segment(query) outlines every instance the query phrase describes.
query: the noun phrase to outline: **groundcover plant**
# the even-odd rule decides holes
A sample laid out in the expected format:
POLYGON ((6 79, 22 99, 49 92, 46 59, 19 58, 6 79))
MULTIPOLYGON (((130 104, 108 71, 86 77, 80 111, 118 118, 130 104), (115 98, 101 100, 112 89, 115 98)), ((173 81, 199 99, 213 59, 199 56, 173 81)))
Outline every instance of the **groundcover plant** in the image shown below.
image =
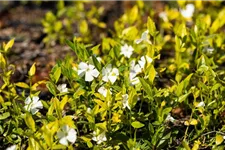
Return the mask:
POLYGON ((178 1, 179 9, 167 6, 165 11, 155 14, 146 7, 142 1, 138 1, 134 6, 114 22, 114 30, 111 37, 104 37, 99 45, 86 44, 76 37, 71 40, 64 41, 76 55, 58 61, 51 71, 48 79, 36 82, 31 82, 36 72, 36 65, 34 61, 27 75, 28 82, 11 82, 11 77, 15 70, 15 66, 7 61, 7 54, 13 49, 14 39, 2 44, 0 54, 0 78, 2 82, 0 89, 0 141, 2 149, 13 150, 27 149, 32 150, 63 149, 120 149, 135 150, 184 149, 188 150, 207 149, 224 150, 225 142, 225 128, 224 124, 225 102, 225 79, 224 65, 225 55, 224 33, 225 15, 225 9, 220 7, 223 2, 203 2, 199 0, 191 2, 178 1), (39 96, 41 92, 39 86, 46 86, 51 96, 46 100, 42 100, 39 96), (206 6, 217 12, 202 9, 206 6), (155 23, 154 16, 158 17, 155 23), (144 11, 148 11, 148 17, 144 11))

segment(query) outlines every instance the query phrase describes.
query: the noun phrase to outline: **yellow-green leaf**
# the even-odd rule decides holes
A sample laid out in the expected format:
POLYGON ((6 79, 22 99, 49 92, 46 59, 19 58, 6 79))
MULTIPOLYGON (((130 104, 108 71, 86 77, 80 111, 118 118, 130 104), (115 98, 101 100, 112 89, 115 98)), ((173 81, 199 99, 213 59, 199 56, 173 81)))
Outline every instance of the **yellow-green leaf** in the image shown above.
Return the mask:
POLYGON ((36 69, 35 63, 36 64, 35 62, 31 67, 28 73, 29 76, 31 76, 35 75, 36 69))
POLYGON ((36 129, 35 127, 35 123, 33 119, 31 114, 30 113, 26 113, 25 116, 25 117, 24 119, 26 124, 34 133, 36 129))
POLYGON ((154 24, 153 20, 149 17, 148 16, 147 27, 149 31, 150 35, 154 36, 156 31, 155 22, 154 24))
POLYGON ((191 119, 190 124, 191 125, 197 125, 198 123, 199 122, 195 119, 191 119))
POLYGON ((0 53, 0 66, 1 68, 5 68, 6 64, 6 61, 2 53, 0 53))
POLYGON ((19 82, 15 84, 17 85, 16 86, 23 88, 29 88, 29 85, 23 82, 19 82))
POLYGON ((88 23, 84 20, 82 20, 79 25, 79 29, 82 34, 86 34, 88 31, 88 23))
POLYGON ((144 127, 144 123, 143 125, 142 123, 138 121, 135 121, 131 123, 132 127, 136 128, 140 128, 144 127))
POLYGON ((12 39, 5 45, 4 50, 6 53, 9 49, 10 48, 12 47, 14 43, 14 39, 12 39))
POLYGON ((216 137, 216 145, 220 145, 224 140, 222 135, 217 134, 216 137))
POLYGON ((131 10, 129 14, 129 18, 128 16, 130 23, 131 24, 132 24, 137 20, 138 14, 138 7, 136 6, 134 6, 131 10))
POLYGON ((149 71, 149 80, 152 84, 155 78, 156 74, 156 73, 155 69, 153 65, 151 65, 149 71))

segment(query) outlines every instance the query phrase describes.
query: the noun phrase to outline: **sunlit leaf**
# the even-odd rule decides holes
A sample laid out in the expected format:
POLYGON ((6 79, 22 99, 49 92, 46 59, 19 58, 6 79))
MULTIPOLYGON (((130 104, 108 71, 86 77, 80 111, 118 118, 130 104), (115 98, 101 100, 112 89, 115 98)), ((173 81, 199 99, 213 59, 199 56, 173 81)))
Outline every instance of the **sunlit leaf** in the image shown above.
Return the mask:
POLYGON ((29 76, 31 76, 35 75, 36 69, 35 63, 36 64, 35 62, 31 67, 28 73, 29 76))
POLYGON ((136 128, 140 128, 144 127, 144 123, 143 125, 142 123, 138 121, 135 121, 131 123, 132 127, 136 128))
POLYGON ((220 145, 224 140, 223 136, 218 134, 216 136, 216 145, 220 145))

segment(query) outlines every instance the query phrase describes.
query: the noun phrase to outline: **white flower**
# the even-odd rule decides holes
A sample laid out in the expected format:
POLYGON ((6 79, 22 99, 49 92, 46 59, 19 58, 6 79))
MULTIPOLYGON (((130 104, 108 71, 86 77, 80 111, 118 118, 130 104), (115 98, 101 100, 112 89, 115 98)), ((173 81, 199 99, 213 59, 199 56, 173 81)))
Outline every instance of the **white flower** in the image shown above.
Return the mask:
POLYGON ((208 48, 204 48, 204 52, 206 52, 208 54, 212 54, 214 52, 214 48, 206 47, 208 48))
MULTIPOLYGON (((99 88, 98 91, 98 92, 104 96, 105 98, 107 95, 107 89, 103 86, 99 88)), ((111 92, 110 90, 110 94, 113 94, 111 92)))
POLYGON ((166 119, 166 121, 174 122, 175 120, 171 115, 170 113, 169 113, 166 119))
POLYGON ((103 77, 102 80, 106 82, 110 81, 112 84, 114 83, 119 75, 119 70, 117 68, 113 68, 112 70, 112 65, 110 64, 106 66, 106 69, 105 66, 102 70, 103 77))
POLYGON ((97 142, 97 144, 101 144, 102 142, 107 141, 107 139, 105 135, 105 132, 100 133, 102 134, 97 135, 95 131, 93 133, 94 137, 91 139, 97 142))
POLYGON ((18 146, 15 145, 13 145, 9 147, 5 150, 16 150, 17 148, 16 147, 18 146))
POLYGON ((132 54, 134 50, 132 46, 128 46, 126 43, 125 45, 121 47, 121 51, 120 54, 126 56, 124 57, 130 58, 130 57, 132 54))
POLYGON ((142 41, 146 41, 147 43, 152 44, 150 40, 148 39, 148 35, 149 31, 147 30, 143 32, 140 39, 135 40, 135 43, 138 44, 142 42, 142 41))
POLYGON ((181 13, 184 18, 191 18, 193 15, 195 8, 196 7, 192 4, 188 4, 188 6, 187 4, 185 9, 181 9, 181 13))
POLYGON ((130 67, 130 71, 129 78, 132 85, 138 84, 139 83, 139 79, 135 76, 142 71, 140 65, 139 64, 135 64, 135 63, 134 59, 133 61, 131 61, 130 67))
POLYGON ((91 114, 91 110, 92 112, 91 108, 88 107, 87 109, 87 113, 90 114, 91 114))
POLYGON ((198 103, 196 107, 204 107, 205 105, 206 104, 202 101, 203 102, 198 103))
POLYGON ((61 92, 59 93, 64 93, 68 92, 68 88, 65 88, 68 86, 65 84, 61 84, 57 86, 57 89, 61 92))
POLYGON ((130 108, 128 100, 129 97, 128 94, 124 94, 123 96, 122 94, 123 101, 122 99, 123 107, 123 108, 127 108, 126 107, 130 110, 130 108))
POLYGON ((43 104, 42 104, 40 100, 39 102, 39 97, 37 96, 29 97, 31 96, 27 97, 25 100, 25 104, 26 104, 24 107, 25 109, 33 114, 36 114, 38 111, 38 109, 42 109, 43 108, 43 104))
POLYGON ((82 62, 81 62, 78 67, 78 75, 81 77, 85 75, 85 81, 88 81, 89 82, 93 80, 95 76, 96 79, 97 78, 99 74, 99 72, 96 68, 95 70, 95 66, 93 65, 82 62))
POLYGON ((66 146, 68 145, 68 141, 73 144, 76 140, 77 138, 77 133, 74 129, 69 127, 68 125, 64 125, 57 133, 57 137, 59 138, 59 143, 66 146))
POLYGON ((168 18, 166 12, 160 12, 159 15, 160 18, 163 19, 164 22, 168 22, 168 18))
POLYGON ((146 55, 147 56, 142 56, 140 60, 138 62, 141 68, 143 69, 145 67, 146 61, 147 59, 147 63, 151 63, 153 61, 151 57, 150 59, 150 57, 146 55))

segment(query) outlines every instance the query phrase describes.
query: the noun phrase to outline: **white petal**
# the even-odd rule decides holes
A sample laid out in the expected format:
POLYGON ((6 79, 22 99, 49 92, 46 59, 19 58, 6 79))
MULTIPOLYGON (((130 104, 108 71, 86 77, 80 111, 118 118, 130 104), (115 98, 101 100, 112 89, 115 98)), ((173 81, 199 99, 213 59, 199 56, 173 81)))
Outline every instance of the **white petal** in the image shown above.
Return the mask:
POLYGON ((82 70, 78 70, 78 75, 81 77, 83 77, 85 73, 86 69, 80 69, 82 70))
POLYGON ((67 146, 68 144, 67 138, 65 137, 64 137, 60 139, 59 142, 61 144, 67 146))
POLYGON ((98 92, 104 96, 105 98, 107 95, 107 89, 106 88, 102 86, 102 88, 101 86, 98 90, 98 92))
POLYGON ((95 69, 91 71, 91 75, 95 77, 98 77, 99 73, 100 74, 98 70, 96 69, 95 69))
POLYGON ((33 115, 37 113, 38 111, 38 109, 34 108, 32 109, 31 107, 31 110, 30 110, 33 115))
POLYGON ((83 62, 82 62, 80 63, 79 63, 78 67, 80 70, 84 70, 82 69, 87 70, 88 68, 88 64, 87 64, 83 62))
POLYGON ((140 83, 139 78, 135 77, 137 78, 134 78, 130 81, 132 85, 136 85, 136 84, 140 83))
POLYGON ((112 71, 114 74, 118 76, 119 74, 119 70, 117 68, 113 68, 112 71))
POLYGON ((146 57, 148 63, 151 63, 153 61, 152 58, 146 55, 145 57, 146 57))
POLYGON ((108 76, 103 76, 102 80, 106 82, 108 82, 108 76))
POLYGON ((142 39, 139 39, 135 40, 136 45, 137 44, 140 44, 143 40, 142 39))
POLYGON ((148 39, 148 35, 149 31, 147 30, 143 32, 141 36, 142 41, 143 40, 147 40, 148 39))
POLYGON ((196 107, 204 107, 205 105, 205 103, 203 101, 199 103, 196 107))
POLYGON ((30 104, 24 106, 24 108, 25 110, 30 111, 30 109, 29 105, 30 104))
POLYGON ((25 104, 30 104, 31 102, 31 97, 29 95, 25 100, 25 104))
POLYGON ((77 132, 72 128, 71 128, 68 133, 67 140, 72 143, 74 143, 76 141, 77 137, 77 132))
POLYGON ((17 145, 13 145, 9 147, 5 150, 16 150, 17 145))
POLYGON ((134 69, 137 74, 141 72, 141 68, 139 64, 136 64, 134 68, 134 69))
POLYGON ((34 103, 38 102, 39 98, 38 96, 34 96, 33 98, 32 96, 32 102, 34 103))
POLYGON ((85 73, 85 81, 88 81, 89 82, 93 80, 94 79, 92 75, 91 76, 91 71, 90 73, 89 71, 85 73))
POLYGON ((88 65, 89 70, 93 70, 95 67, 95 66, 90 64, 89 67, 88 65))
POLYGON ((112 75, 108 77, 111 83, 114 84, 115 80, 116 82, 117 76, 113 75, 112 75))
POLYGON ((43 105, 41 101, 39 101, 35 103, 34 102, 31 108, 33 109, 34 108, 42 109, 43 107, 43 105))

